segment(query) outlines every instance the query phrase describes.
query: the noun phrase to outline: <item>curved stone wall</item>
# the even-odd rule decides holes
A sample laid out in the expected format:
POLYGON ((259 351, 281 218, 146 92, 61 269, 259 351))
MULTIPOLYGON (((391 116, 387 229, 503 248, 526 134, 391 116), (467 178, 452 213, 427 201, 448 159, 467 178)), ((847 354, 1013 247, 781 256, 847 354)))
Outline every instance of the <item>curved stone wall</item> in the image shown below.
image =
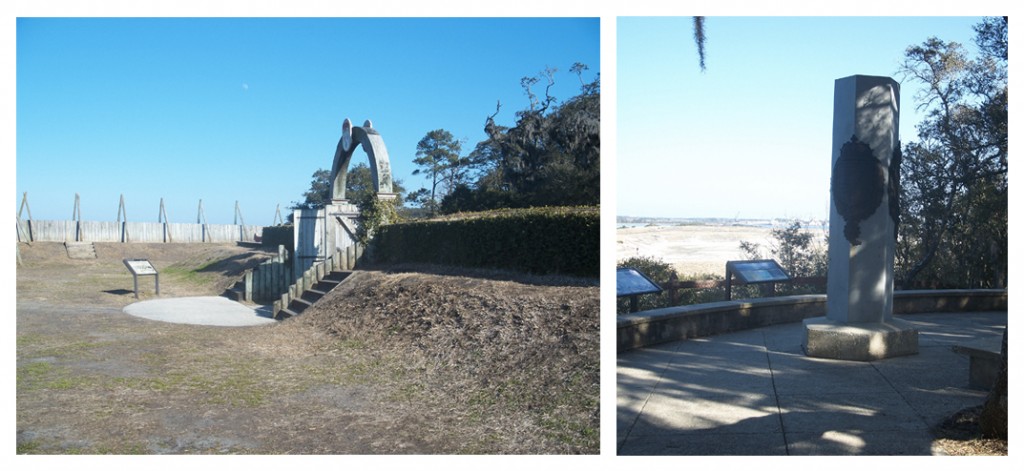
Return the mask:
MULTIPOLYGON (((617 316, 617 350, 622 351, 682 339, 706 336, 782 323, 799 322, 806 318, 824 316, 826 311, 826 295, 798 295, 746 300, 738 300, 658 309, 617 316)), ((912 291, 895 291, 893 298, 893 310, 896 315, 910 315, 918 313, 987 311, 1007 311, 1007 290, 916 290, 912 291)))

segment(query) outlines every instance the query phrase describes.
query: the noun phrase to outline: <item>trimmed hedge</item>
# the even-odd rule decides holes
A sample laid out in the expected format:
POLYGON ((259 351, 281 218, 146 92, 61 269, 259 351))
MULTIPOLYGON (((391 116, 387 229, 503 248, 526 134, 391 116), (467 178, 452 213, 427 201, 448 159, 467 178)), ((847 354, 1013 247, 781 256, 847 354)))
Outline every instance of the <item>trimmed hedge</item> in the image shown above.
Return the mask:
POLYGON ((504 269, 537 274, 560 274, 588 277, 598 277, 600 256, 600 213, 597 207, 546 207, 538 208, 499 210, 482 213, 462 214, 445 219, 394 224, 380 227, 371 242, 375 259, 382 262, 405 263, 423 263, 480 268, 504 269))
POLYGON ((275 248, 279 245, 284 245, 288 251, 292 251, 294 246, 294 224, 285 224, 281 225, 264 227, 262 235, 262 245, 266 247, 271 247, 275 248))

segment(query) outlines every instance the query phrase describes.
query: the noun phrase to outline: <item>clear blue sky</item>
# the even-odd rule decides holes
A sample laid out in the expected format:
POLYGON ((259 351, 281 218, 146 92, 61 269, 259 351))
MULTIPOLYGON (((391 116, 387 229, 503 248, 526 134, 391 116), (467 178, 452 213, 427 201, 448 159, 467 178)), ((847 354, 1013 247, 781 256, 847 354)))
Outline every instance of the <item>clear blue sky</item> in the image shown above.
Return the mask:
POLYGON ((835 79, 855 75, 890 76, 901 82, 901 139, 905 142, 916 140, 915 124, 920 120, 915 97, 920 87, 897 74, 906 49, 933 37, 961 43, 974 54, 973 27, 980 17, 707 17, 706 72, 700 72, 690 17, 623 17, 617 21, 617 97, 616 214, 633 216, 759 218, 786 217, 828 219, 833 94, 835 79))
MULTIPOLYGON (((413 176, 416 143, 431 129, 445 128, 464 141, 463 154, 484 138, 483 123, 501 101, 498 124, 513 125, 515 112, 529 107, 519 81, 552 66, 559 69, 552 95, 564 100, 579 93, 579 80, 568 69, 577 61, 590 66, 583 79, 592 81, 600 71, 600 30, 598 18, 336 19, 319 18, 213 19, 191 18, 18 18, 17 23, 17 206, 26 191, 34 219, 70 219, 78 192, 84 220, 116 220, 120 195, 124 194, 129 221, 156 221, 162 197, 171 222, 195 222, 200 198, 208 223, 232 223, 237 200, 246 224, 271 225, 278 203, 283 212, 308 189, 314 170, 330 167, 345 117, 360 125, 369 118, 385 140, 396 179, 410 192, 424 185, 421 176, 413 176)), ((366 160, 365 153, 357 152, 352 163, 366 160)))

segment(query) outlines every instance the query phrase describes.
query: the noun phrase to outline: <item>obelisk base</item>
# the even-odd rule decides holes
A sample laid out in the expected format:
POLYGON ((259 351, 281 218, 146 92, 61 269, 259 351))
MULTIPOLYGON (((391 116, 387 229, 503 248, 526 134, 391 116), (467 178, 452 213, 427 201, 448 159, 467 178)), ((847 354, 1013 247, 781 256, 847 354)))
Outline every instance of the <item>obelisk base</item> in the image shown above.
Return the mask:
POLYGON ((878 323, 841 323, 832 321, 825 317, 807 318, 803 322, 805 330, 805 354, 812 357, 859 361, 871 361, 900 356, 918 354, 918 332, 910 323, 896 319, 878 323))

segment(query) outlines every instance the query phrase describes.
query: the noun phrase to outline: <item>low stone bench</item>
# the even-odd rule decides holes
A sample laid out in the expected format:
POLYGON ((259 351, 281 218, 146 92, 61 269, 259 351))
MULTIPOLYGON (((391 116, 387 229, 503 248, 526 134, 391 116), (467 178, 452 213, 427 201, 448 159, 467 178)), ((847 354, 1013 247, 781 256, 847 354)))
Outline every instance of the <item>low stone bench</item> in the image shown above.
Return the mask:
POLYGON ((992 337, 985 339, 953 346, 952 350, 957 353, 967 355, 970 361, 969 366, 969 377, 968 386, 972 389, 989 391, 994 384, 1000 372, 1001 337, 992 337))
MULTIPOLYGON (((745 300, 738 300, 670 307, 617 315, 617 352, 654 345, 659 343, 720 334, 734 331, 790 322, 799 322, 806 318, 826 316, 827 296, 823 294, 786 296, 745 300)), ((921 313, 1007 311, 1007 289, 988 289, 984 290, 929 290, 895 291, 893 298, 893 312, 897 315, 911 315, 921 313)))

